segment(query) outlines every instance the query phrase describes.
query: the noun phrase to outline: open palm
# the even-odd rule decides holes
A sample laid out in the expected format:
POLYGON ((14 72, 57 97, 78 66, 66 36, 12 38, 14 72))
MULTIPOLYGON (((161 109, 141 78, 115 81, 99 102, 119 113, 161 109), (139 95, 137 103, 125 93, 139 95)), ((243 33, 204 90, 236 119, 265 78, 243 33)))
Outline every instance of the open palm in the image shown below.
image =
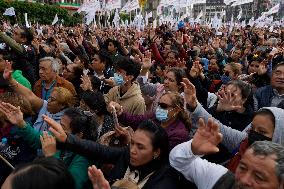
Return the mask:
POLYGON ((218 152, 219 150, 217 146, 222 140, 222 135, 219 131, 219 127, 218 124, 211 119, 209 119, 207 125, 205 123, 203 119, 201 118, 200 117, 199 123, 199 127, 193 138, 192 145, 192 152, 196 155, 204 155, 218 152))
POLYGON ((0 102, 0 112, 2 112, 6 117, 9 121, 11 123, 14 125, 20 126, 24 126, 25 124, 25 122, 23 118, 23 114, 20 108, 21 107, 16 107, 10 104, 11 103, 0 102))

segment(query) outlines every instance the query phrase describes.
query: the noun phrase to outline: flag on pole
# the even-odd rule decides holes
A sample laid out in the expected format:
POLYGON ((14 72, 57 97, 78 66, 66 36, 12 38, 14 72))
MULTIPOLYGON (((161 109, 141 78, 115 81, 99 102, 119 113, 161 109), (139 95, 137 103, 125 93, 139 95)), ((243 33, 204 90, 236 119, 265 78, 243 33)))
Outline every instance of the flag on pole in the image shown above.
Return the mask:
POLYGON ((56 14, 52 23, 52 25, 54 25, 58 22, 59 18, 58 20, 58 15, 56 14))
POLYGON ((196 19, 197 20, 198 20, 203 16, 203 12, 202 9, 196 19))
POLYGON ((237 18, 239 21, 242 17, 242 8, 240 6, 240 10, 238 15, 237 18))
POLYGON ((24 13, 25 24, 27 28, 31 28, 30 27, 28 20, 27 13, 24 13))

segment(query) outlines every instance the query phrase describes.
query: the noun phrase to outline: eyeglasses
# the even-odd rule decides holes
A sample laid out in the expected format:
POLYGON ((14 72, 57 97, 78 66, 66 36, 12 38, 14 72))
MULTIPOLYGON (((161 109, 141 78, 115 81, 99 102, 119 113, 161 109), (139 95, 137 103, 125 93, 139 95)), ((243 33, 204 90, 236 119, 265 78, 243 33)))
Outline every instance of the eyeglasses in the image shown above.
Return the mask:
POLYGON ((55 98, 51 96, 50 96, 47 101, 50 102, 56 101, 56 98, 55 98))
POLYGON ((158 106, 162 108, 163 109, 168 109, 169 107, 173 107, 172 106, 165 103, 158 103, 158 106))

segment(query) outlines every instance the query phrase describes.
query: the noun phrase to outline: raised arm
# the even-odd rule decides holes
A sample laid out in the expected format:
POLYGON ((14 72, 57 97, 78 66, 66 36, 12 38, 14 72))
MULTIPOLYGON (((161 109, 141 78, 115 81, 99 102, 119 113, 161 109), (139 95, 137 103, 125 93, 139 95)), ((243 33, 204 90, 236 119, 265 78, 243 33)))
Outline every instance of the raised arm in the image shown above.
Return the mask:
POLYGON ((3 78, 7 80, 11 88, 12 86, 13 90, 23 96, 31 103, 32 107, 35 112, 39 112, 39 111, 43 104, 43 100, 35 95, 33 92, 19 83, 14 79, 12 78, 11 73, 12 75, 11 67, 11 63, 7 62, 6 63, 6 67, 3 74, 3 78))
POLYGON ((7 35, 3 32, 0 32, 0 39, 2 39, 2 41, 3 41, 16 52, 19 54, 24 54, 25 50, 24 51, 24 47, 19 44, 13 39, 7 35))
POLYGON ((184 175, 186 179, 190 180, 196 184, 197 188, 202 189, 211 189, 222 176, 227 173, 228 170, 224 167, 220 165, 214 164, 200 158, 200 156, 211 153, 219 152, 217 147, 218 143, 222 140, 222 136, 218 128, 218 124, 213 122, 212 119, 209 120, 207 126, 201 118, 199 121, 200 126, 194 137, 191 141, 183 143, 177 146, 171 151, 170 156, 170 163, 173 167, 184 175))
POLYGON ((96 160, 102 163, 116 163, 118 159, 122 156, 127 154, 128 147, 118 148, 105 146, 93 141, 81 139, 75 136, 76 135, 69 134, 67 135, 60 124, 55 121, 47 116, 43 116, 44 120, 45 121, 51 126, 50 131, 55 137, 59 142, 64 143, 64 147, 69 150, 79 154, 88 158, 96 160))
POLYGON ((220 131, 223 135, 223 139, 222 143, 226 146, 229 151, 232 151, 236 149, 242 140, 244 140, 247 136, 246 132, 241 132, 237 130, 231 128, 224 125, 220 122, 214 118, 207 112, 197 100, 195 87, 194 86, 188 79, 183 79, 184 92, 185 96, 185 100, 187 104, 187 108, 190 112, 191 117, 192 121, 192 129, 193 135, 198 128, 198 122, 199 118, 203 118, 206 122, 211 118, 218 123, 220 127, 220 131))

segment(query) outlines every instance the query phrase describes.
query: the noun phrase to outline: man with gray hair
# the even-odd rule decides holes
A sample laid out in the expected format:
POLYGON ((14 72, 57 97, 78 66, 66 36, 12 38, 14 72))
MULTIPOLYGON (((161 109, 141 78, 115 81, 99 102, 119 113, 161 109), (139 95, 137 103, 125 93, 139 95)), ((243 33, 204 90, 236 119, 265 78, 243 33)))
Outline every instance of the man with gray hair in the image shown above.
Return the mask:
POLYGON ((67 89, 74 95, 76 95, 76 92, 74 87, 73 84, 58 75, 60 68, 60 66, 58 62, 55 58, 51 57, 45 57, 39 60, 39 73, 40 79, 35 83, 34 88, 34 92, 36 95, 44 100, 48 100, 49 97, 54 87, 63 87, 67 89))
POLYGON ((284 147, 279 144, 273 143, 269 141, 257 141, 250 146, 243 155, 237 168, 235 175, 223 166, 208 162, 208 161, 200 158, 200 156, 211 153, 218 152, 219 150, 216 145, 222 141, 222 135, 219 131, 219 126, 210 118, 206 126, 202 118, 199 121, 199 128, 191 141, 180 144, 173 149, 170 154, 170 165, 180 172, 189 180, 195 183, 198 189, 283 189, 284 185, 284 147))

